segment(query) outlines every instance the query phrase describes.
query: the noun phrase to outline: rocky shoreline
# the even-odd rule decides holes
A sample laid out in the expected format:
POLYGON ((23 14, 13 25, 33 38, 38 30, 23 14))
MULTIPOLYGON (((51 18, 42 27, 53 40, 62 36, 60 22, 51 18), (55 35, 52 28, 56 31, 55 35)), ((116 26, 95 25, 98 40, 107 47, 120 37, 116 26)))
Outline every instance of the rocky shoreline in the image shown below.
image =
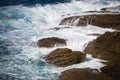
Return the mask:
MULTIPOLYGON (((78 16, 71 16, 63 19, 60 23, 60 25, 73 26, 83 26, 92 25, 104 28, 111 28, 116 30, 113 32, 106 32, 103 34, 91 34, 97 36, 99 36, 94 40, 89 42, 89 43, 83 52, 77 51, 72 51, 71 49, 65 48, 58 48, 47 55, 43 58, 45 59, 47 63, 60 67, 63 67, 71 65, 80 63, 85 61, 86 55, 86 54, 90 54, 94 57, 100 59, 106 60, 108 61, 103 63, 107 65, 106 66, 101 68, 101 72, 100 72, 96 69, 85 68, 83 69, 81 68, 77 69, 75 68, 67 70, 62 72, 60 76, 60 80, 120 80, 120 62, 119 64, 120 58, 120 20, 120 14, 109 14, 109 10, 108 12, 106 7, 105 9, 100 9, 104 11, 104 13, 106 12, 106 14, 92 14, 88 15, 78 16)), ((62 46, 67 45, 65 39, 54 37, 48 37, 50 38, 45 38, 38 40, 37 45, 40 47, 44 47, 49 48, 57 46, 55 45, 62 46)), ((112 9, 114 9, 113 7, 112 9)))
POLYGON ((108 14, 101 14, 103 15, 99 14, 88 15, 78 16, 73 16, 65 18, 60 22, 60 25, 75 26, 83 26, 92 25, 104 28, 110 28, 120 30, 120 14, 110 14, 106 13, 108 14))

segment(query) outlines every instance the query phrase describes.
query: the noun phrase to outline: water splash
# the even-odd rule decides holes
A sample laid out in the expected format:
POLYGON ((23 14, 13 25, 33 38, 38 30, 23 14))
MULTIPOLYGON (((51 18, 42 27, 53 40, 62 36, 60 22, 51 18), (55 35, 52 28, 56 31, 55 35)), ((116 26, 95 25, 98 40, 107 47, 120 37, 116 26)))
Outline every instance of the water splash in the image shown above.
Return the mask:
MULTIPOLYGON (((86 44, 91 40, 95 39, 97 37, 95 36, 89 36, 86 34, 91 34, 95 32, 98 33, 102 34, 107 31, 114 31, 110 29, 104 29, 89 25, 86 27, 75 27, 58 30, 59 31, 47 30, 48 29, 54 27, 63 27, 58 25, 60 21, 63 17, 60 16, 65 15, 66 15, 70 13, 72 14, 74 13, 78 13, 82 11, 95 10, 97 10, 103 7, 105 7, 114 6, 118 5, 120 3, 117 1, 106 1, 107 4, 101 2, 97 3, 99 1, 97 0, 95 1, 73 1, 70 3, 57 4, 53 5, 48 5, 44 6, 38 5, 31 7, 26 7, 22 5, 14 6, 0 7, 0 45, 0 51, 3 51, 0 57, 0 79, 7 80, 57 80, 58 78, 58 74, 56 74, 58 69, 59 68, 52 65, 47 64, 42 58, 45 54, 46 55, 60 46, 56 46, 55 48, 48 48, 50 49, 44 48, 38 48, 36 45, 37 40, 40 39, 47 37, 52 37, 52 36, 56 37, 65 38, 67 41, 67 46, 63 46, 74 50, 82 51, 85 47, 85 43, 86 44)), ((91 67, 95 64, 92 63, 96 63, 98 64, 98 68, 104 66, 98 62, 100 61, 93 60, 88 61, 82 64, 75 65, 72 67, 74 67, 78 66, 83 68, 86 67, 91 67), (86 66, 89 64, 91 66, 86 66)))

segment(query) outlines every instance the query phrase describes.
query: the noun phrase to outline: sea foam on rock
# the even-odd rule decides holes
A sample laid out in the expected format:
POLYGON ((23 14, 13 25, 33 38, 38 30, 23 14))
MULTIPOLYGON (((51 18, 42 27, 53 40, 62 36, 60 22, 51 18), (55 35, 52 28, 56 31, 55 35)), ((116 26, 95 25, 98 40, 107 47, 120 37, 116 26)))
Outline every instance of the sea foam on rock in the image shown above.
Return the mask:
POLYGON ((101 67, 101 71, 108 74, 109 76, 113 78, 113 80, 119 80, 120 78, 120 62, 119 64, 120 58, 120 32, 115 31, 113 32, 107 32, 100 36, 96 39, 90 42, 89 43, 87 47, 85 48, 84 52, 87 53, 92 54, 92 56, 97 58, 107 60, 106 64, 105 62, 106 66, 102 68, 101 67))
POLYGON ((53 47, 57 45, 64 46, 62 45, 66 45, 66 43, 65 39, 54 37, 47 37, 49 38, 44 38, 37 41, 37 45, 40 47, 47 47, 48 48, 53 47))
POLYGON ((59 48, 53 51, 49 54, 46 56, 45 55, 45 59, 48 63, 61 67, 63 67, 75 64, 83 62, 85 60, 86 54, 83 53, 79 51, 72 51, 71 49, 65 48, 59 48))

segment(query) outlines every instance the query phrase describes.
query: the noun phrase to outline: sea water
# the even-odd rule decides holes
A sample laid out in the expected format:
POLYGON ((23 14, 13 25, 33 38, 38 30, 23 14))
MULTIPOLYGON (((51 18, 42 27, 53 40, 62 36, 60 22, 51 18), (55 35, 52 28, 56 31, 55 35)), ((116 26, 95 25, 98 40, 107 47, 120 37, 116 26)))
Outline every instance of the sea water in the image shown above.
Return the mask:
POLYGON ((89 34, 97 33, 98 34, 102 34, 106 32, 107 31, 113 31, 115 30, 104 28, 100 28, 96 26, 89 25, 85 27, 67 26, 66 27, 72 27, 63 29, 65 28, 56 31, 50 28, 59 27, 64 27, 66 26, 59 26, 60 21, 63 19, 63 15, 73 14, 76 13, 80 14, 84 11, 99 10, 104 7, 111 7, 118 6, 120 2, 116 0, 87 0, 74 0, 67 3, 65 3, 49 4, 49 3, 45 5, 44 6, 38 3, 37 3, 33 6, 26 6, 22 4, 16 5, 9 5, 0 7, 0 80, 57 80, 59 79, 59 75, 62 71, 73 68, 86 68, 86 67, 99 69, 101 67, 106 66, 103 64, 99 62, 102 60, 95 59, 90 56, 92 55, 87 55, 86 60, 85 62, 65 67, 57 67, 53 65, 47 64, 43 58, 46 55, 57 48, 67 48, 65 47, 72 49, 72 50, 83 51, 86 46, 88 42, 96 38, 96 36, 88 35, 89 34), (36 43, 39 39, 46 38, 48 37, 58 37, 66 39, 67 42, 67 46, 57 46, 53 48, 41 48, 37 47, 36 43))

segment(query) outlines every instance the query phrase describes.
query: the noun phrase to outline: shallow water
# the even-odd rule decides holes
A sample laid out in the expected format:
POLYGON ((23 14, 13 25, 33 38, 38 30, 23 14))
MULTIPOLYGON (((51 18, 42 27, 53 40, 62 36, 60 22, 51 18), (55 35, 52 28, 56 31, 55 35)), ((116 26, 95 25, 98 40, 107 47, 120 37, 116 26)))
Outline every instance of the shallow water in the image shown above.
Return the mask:
POLYGON ((100 0, 95 0, 89 1, 83 0, 85 1, 73 1, 69 3, 62 3, 51 5, 48 4, 44 6, 39 5, 41 4, 35 4, 37 5, 31 7, 29 6, 18 5, 12 6, 0 7, 0 80, 58 80, 58 76, 60 72, 71 68, 83 68, 87 67, 94 68, 100 69, 99 68, 105 66, 98 61, 100 60, 94 59, 88 55, 85 62, 80 64, 72 65, 73 66, 63 67, 59 68, 55 66, 47 64, 42 57, 48 54, 57 48, 62 47, 60 46, 56 46, 55 48, 48 48, 50 49, 44 48, 38 48, 36 45, 36 41, 43 38, 50 37, 58 37, 63 38, 67 40, 67 46, 62 46, 63 47, 61 48, 66 47, 72 49, 72 50, 83 51, 89 41, 94 39, 97 37, 95 36, 91 36, 87 34, 97 33, 102 34, 107 31, 115 31, 111 29, 105 29, 90 25, 89 25, 85 27, 81 27, 69 26, 72 28, 67 28, 58 30, 58 31, 51 30, 48 28, 61 27, 66 27, 64 26, 59 26, 59 21, 63 18, 62 15, 66 15, 70 13, 79 13, 83 11, 95 10, 99 10, 100 8, 105 7, 115 6, 119 5, 119 1, 112 1, 106 0, 108 1, 100 0))

